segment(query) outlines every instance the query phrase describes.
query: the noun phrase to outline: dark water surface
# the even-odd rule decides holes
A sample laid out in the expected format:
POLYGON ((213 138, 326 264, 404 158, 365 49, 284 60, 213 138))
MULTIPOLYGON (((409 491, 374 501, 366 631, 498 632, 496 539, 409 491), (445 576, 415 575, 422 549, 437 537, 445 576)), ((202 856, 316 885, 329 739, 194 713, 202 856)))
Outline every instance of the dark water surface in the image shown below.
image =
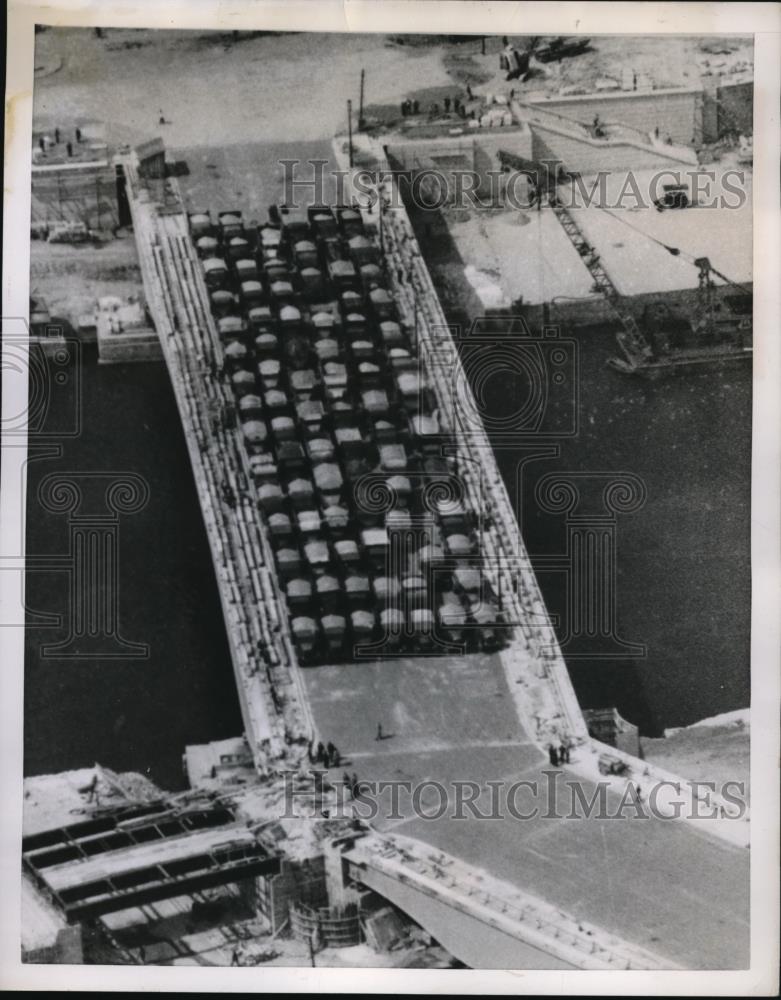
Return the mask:
MULTIPOLYGON (((581 364, 579 434, 562 442, 559 456, 534 462, 524 483, 524 535, 548 607, 557 612, 563 608, 562 578, 545 570, 537 557, 563 552, 566 542, 559 517, 552 529, 530 499, 536 476, 550 472, 631 473, 642 482, 647 496, 641 509, 616 516, 616 585, 617 634, 622 640, 646 646, 645 657, 614 660, 567 660, 582 706, 615 705, 648 735, 750 704, 750 535, 751 367, 689 375, 674 375, 649 383, 614 372, 604 364, 614 347, 612 334, 589 330, 578 334, 581 364)), ((517 500, 512 459, 499 452, 499 464, 512 496, 517 500)))
MULTIPOLYGON (((122 639, 149 646, 148 659, 66 659, 41 656, 41 647, 68 637, 68 578, 63 572, 28 572, 27 608, 66 615, 64 628, 28 628, 26 646, 25 705, 25 774, 36 774, 92 765, 96 761, 112 768, 143 771, 168 788, 185 787, 181 757, 186 744, 238 735, 242 726, 214 572, 175 401, 164 363, 150 363, 104 366, 97 363, 94 346, 84 350, 81 384, 83 431, 77 438, 63 441, 63 457, 30 462, 28 482, 28 556, 66 555, 69 544, 68 516, 43 509, 36 499, 41 479, 53 473, 88 472, 133 473, 148 482, 149 500, 143 509, 119 518, 119 626, 122 639)), ((75 403, 72 379, 65 392, 53 395, 47 423, 53 428, 67 425, 75 403)))

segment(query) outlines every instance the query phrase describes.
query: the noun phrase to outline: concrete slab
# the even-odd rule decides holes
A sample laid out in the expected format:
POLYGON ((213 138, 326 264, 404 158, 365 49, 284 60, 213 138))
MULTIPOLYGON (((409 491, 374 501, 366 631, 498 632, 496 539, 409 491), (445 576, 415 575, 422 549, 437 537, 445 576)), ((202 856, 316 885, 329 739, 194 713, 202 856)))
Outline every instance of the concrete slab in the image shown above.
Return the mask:
MULTIPOLYGON (((692 831, 689 825, 654 819, 640 820, 627 815, 625 819, 561 818, 522 820, 507 816, 499 820, 427 820, 418 818, 396 824, 393 831, 414 837, 488 871, 570 913, 673 960, 686 968, 746 968, 749 959, 748 878, 748 851, 720 845, 692 831)), ((542 780, 539 765, 505 774, 501 780, 542 780)), ((519 799, 523 812, 532 811, 531 795, 519 799)), ((570 807, 565 793, 557 811, 566 816, 570 807)), ((594 794, 594 785, 579 782, 587 798, 594 794)))
MULTIPOLYGON (((438 782, 445 792, 431 784, 414 799, 411 792, 401 790, 394 809, 387 792, 367 794, 361 807, 378 830, 413 837, 544 899, 566 912, 664 956, 686 968, 741 968, 749 961, 748 851, 711 839, 692 824, 638 817, 628 808, 620 818, 585 817, 570 786, 560 784, 567 777, 589 800, 596 792, 595 784, 566 770, 552 773, 544 754, 528 739, 516 717, 498 657, 477 655, 454 659, 401 659, 316 668, 303 672, 314 715, 323 739, 332 739, 347 759, 331 777, 338 782, 345 768, 363 781, 438 782), (496 801, 498 818, 478 818, 458 803, 457 782, 474 782, 480 788, 475 808, 485 815, 496 801), (515 781, 536 782, 536 793, 526 786, 515 797, 516 810, 528 814, 537 806, 538 816, 521 819, 507 807, 506 792, 515 781), (499 783, 498 798, 492 801, 488 781, 499 783), (388 739, 375 740, 378 721, 388 739), (553 810, 548 808, 551 787, 556 791, 553 810)), ((617 814, 621 795, 610 791, 606 799, 609 815, 617 814)))
POLYGON ((325 741, 332 740, 344 755, 377 754, 379 745, 386 752, 419 754, 466 743, 478 746, 498 740, 520 744, 528 741, 522 730, 509 695, 501 662, 497 654, 472 654, 461 657, 433 657, 386 659, 304 669, 302 674, 321 737, 325 741), (378 723, 387 739, 376 741, 378 723))
MULTIPOLYGON (((650 203, 674 177, 658 171, 634 171, 629 181, 625 171, 606 175, 601 200, 611 214, 594 205, 586 208, 584 196, 579 195, 571 214, 589 241, 597 248, 603 265, 620 293, 626 296, 697 288, 698 272, 691 259, 708 255, 713 266, 738 283, 752 282, 752 178, 749 172, 742 183, 733 178, 727 182, 744 190, 745 202, 739 207, 693 208, 660 212, 650 203), (681 250, 680 256, 672 256, 654 240, 681 250), (642 194, 646 207, 639 207, 635 189, 642 194)), ((450 232, 462 261, 500 288, 508 304, 521 296, 529 306, 548 301, 582 299, 594 304, 602 298, 592 292, 593 279, 551 210, 544 207, 541 211, 507 210, 503 212, 471 211, 466 220, 463 213, 447 218, 450 232)), ((723 187, 726 168, 717 164, 701 167, 716 174, 710 188, 714 198, 723 196, 727 204, 737 205, 738 196, 723 187)), ((596 184, 596 176, 582 176, 580 183, 588 194, 596 184)), ((690 167, 679 170, 682 182, 691 187, 690 167)), ((706 191, 707 180, 702 174, 701 191, 706 191)))
MULTIPOLYGON (((740 207, 697 207, 659 212, 654 206, 639 207, 624 174, 614 174, 607 177, 606 192, 610 214, 595 206, 574 210, 572 215, 588 240, 600 254, 601 262, 620 293, 629 296, 653 292, 675 291, 697 288, 698 272, 691 259, 707 255, 713 266, 737 283, 751 283, 753 268, 752 178, 748 173, 745 179, 745 203, 740 207), (680 250, 680 256, 674 256, 653 240, 680 250)), ((652 172, 634 173, 634 179, 644 198, 672 179, 663 176, 656 189, 652 184, 652 172)), ((721 181, 725 172, 716 166, 704 168, 716 172, 716 181, 711 183, 714 197, 723 193, 728 202, 737 203, 737 196, 724 191, 721 181)), ((588 191, 594 182, 594 178, 583 178, 588 191)), ((682 181, 688 180, 684 171, 682 181)))
POLYGON ((526 304, 537 304, 558 297, 600 299, 591 292, 593 279, 550 208, 537 211, 508 210, 498 213, 472 211, 467 222, 449 221, 450 231, 464 264, 483 272, 500 286, 508 303, 522 296, 526 304))

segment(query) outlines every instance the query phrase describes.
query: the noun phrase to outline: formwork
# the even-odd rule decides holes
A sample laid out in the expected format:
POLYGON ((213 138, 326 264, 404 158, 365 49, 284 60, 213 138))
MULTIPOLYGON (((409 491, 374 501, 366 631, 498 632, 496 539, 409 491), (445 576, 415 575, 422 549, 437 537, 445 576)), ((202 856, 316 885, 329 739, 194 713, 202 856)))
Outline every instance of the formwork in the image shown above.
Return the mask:
POLYGON ((118 176, 114 165, 106 159, 47 165, 35 165, 32 169, 32 187, 31 218, 33 223, 50 226, 60 222, 83 222, 92 230, 111 230, 122 223, 118 197, 118 176))
POLYGON ((299 862, 282 860, 279 872, 256 878, 253 903, 257 911, 267 922, 273 934, 281 933, 292 920, 293 908, 302 907, 318 912, 328 905, 324 860, 321 856, 299 862))
POLYGON ((294 937, 300 940, 311 941, 317 936, 325 947, 343 948, 360 944, 363 939, 358 909, 355 904, 349 904, 344 907, 323 907, 315 909, 305 904, 297 904, 290 909, 291 929, 294 937))

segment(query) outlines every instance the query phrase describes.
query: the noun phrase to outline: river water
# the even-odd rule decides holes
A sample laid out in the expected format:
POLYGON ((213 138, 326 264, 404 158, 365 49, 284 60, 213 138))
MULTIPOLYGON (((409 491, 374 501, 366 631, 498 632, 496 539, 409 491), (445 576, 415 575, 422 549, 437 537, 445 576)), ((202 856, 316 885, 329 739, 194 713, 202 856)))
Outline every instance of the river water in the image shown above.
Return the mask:
MULTIPOLYGON (((145 479, 150 496, 143 510, 120 516, 118 524, 118 599, 120 636, 130 642, 148 644, 149 654, 144 659, 66 659, 41 654, 43 644, 54 644, 68 637, 68 578, 61 572, 28 572, 27 609, 65 614, 63 628, 28 628, 26 640, 25 713, 25 774, 36 774, 92 765, 96 761, 114 769, 142 771, 167 788, 185 787, 181 756, 187 744, 237 735, 241 730, 241 720, 215 577, 175 401, 164 363, 99 366, 95 347, 84 348, 81 376, 82 434, 62 441, 62 457, 30 462, 28 481, 28 556, 66 555, 69 544, 68 516, 45 511, 36 499, 41 480, 55 473, 103 472, 118 480, 127 472, 145 479)), ((72 378, 62 394, 54 393, 47 420, 51 428, 68 426, 76 401, 76 382, 72 378)))

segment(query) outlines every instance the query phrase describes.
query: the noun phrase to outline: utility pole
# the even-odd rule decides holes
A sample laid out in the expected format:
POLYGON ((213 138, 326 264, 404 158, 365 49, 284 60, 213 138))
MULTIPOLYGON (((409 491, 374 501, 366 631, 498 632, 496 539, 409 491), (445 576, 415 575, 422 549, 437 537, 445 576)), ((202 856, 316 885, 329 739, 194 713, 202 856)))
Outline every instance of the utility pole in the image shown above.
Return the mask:
POLYGON ((348 99, 347 104, 348 139, 349 165, 351 169, 353 166, 353 154, 352 131, 352 101, 348 99))
POLYGON ((364 114, 364 95, 365 73, 365 69, 362 68, 361 72, 360 87, 359 113, 358 120, 358 127, 359 131, 363 131, 365 127, 364 114))

